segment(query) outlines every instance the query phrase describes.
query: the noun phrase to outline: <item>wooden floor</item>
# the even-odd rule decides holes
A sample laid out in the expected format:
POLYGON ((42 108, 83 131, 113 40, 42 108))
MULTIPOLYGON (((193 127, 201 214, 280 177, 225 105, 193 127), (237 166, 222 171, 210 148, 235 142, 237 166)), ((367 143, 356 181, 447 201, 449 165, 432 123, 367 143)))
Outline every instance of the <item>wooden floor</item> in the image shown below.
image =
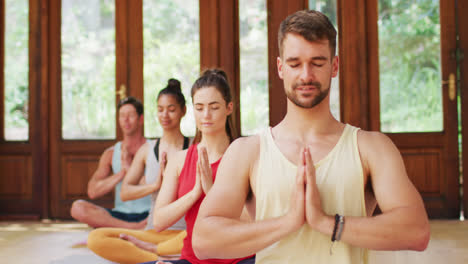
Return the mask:
POLYGON ((373 251, 370 255, 370 263, 391 264, 408 264, 412 263, 439 264, 468 264, 468 221, 431 220, 431 239, 428 248, 423 252, 405 251, 391 252, 373 251))
MULTIPOLYGON (((74 222, 52 222, 0 222, 0 263, 31 264, 39 263, 50 264, 107 264, 112 263, 95 255, 82 244, 86 239, 90 229, 85 225, 74 222)), ((426 251, 420 252, 399 251, 395 252, 370 252, 370 264, 407 264, 412 263, 437 264, 441 263, 448 264, 468 264, 468 221, 438 221, 431 221, 431 240, 426 251)))
POLYGON ((0 263, 36 264, 82 264, 86 263, 93 264, 107 264, 112 263, 101 258, 88 249, 84 244, 91 229, 86 225, 75 222, 0 222, 0 263))

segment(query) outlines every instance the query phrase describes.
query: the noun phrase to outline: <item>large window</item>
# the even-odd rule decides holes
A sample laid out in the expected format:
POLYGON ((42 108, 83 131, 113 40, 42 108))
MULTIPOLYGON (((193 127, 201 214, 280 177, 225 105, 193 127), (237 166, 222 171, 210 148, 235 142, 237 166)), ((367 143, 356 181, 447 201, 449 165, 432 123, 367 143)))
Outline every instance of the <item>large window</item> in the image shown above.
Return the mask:
POLYGON ((4 111, 5 128, 4 133, 6 140, 19 141, 26 141, 29 137, 28 111, 29 91, 29 82, 28 75, 29 71, 28 50, 28 44, 29 24, 28 19, 29 9, 28 0, 5 0, 5 50, 4 54, 5 58, 4 73, 5 108, 4 111))
MULTIPOLYGON (((335 27, 336 30, 338 31, 337 15, 336 8, 337 5, 336 0, 308 0, 309 9, 319 11, 323 13, 328 17, 335 27)), ((337 77, 333 78, 331 83, 330 92, 330 105, 331 111, 333 115, 336 119, 340 120, 340 107, 339 84, 339 71, 337 77)), ((336 55, 338 55, 338 38, 337 40, 336 55)))
POLYGON ((193 108, 191 103, 190 90, 193 83, 199 76, 200 66, 199 23, 199 0, 145 0, 143 4, 144 69, 144 96, 145 118, 145 137, 162 137, 162 130, 157 118, 157 104, 156 99, 159 91, 165 87, 169 78, 178 79, 182 85, 182 90, 187 100, 187 112, 181 123, 182 134, 191 136, 195 135, 195 123, 193 115, 193 108))
POLYGON ((269 123, 268 69, 268 45, 266 0, 239 0, 239 30, 240 60, 240 80, 241 84, 240 91, 241 135, 250 135, 255 134, 263 128, 268 127, 269 123))
POLYGON ((379 0, 379 16, 378 20, 379 40, 380 94, 381 118, 381 130, 385 132, 408 132, 441 131, 443 127, 441 80, 439 5, 439 1, 427 0, 408 1, 398 0, 379 0))
POLYGON ((115 5, 114 0, 62 0, 61 42, 62 46, 61 62, 62 68, 62 135, 64 139, 109 139, 115 138, 115 15, 115 5))

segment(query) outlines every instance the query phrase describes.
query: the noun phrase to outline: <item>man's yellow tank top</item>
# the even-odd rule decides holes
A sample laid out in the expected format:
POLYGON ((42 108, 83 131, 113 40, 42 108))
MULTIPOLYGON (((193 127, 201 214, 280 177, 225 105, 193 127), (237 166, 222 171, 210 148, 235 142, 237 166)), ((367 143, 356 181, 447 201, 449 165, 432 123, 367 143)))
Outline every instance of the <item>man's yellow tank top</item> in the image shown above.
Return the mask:
MULTIPOLYGON (((317 184, 320 192, 322 207, 326 214, 333 216, 337 213, 345 216, 365 216, 364 179, 362 166, 357 144, 357 128, 347 124, 342 134, 334 148, 321 160, 315 163, 317 184)), ((256 254, 256 263, 264 264, 285 263, 342 264, 351 263, 356 264, 367 263, 367 250, 355 247, 340 241, 335 243, 332 254, 330 254, 331 236, 317 232, 305 224, 299 230, 266 248, 256 254)), ((291 162, 281 153, 273 139, 270 127, 260 134, 260 154, 256 179, 256 220, 270 219, 284 215, 288 212, 290 205, 290 199, 296 176, 297 166, 291 162)), ((346 231, 346 222, 344 228, 346 231)))

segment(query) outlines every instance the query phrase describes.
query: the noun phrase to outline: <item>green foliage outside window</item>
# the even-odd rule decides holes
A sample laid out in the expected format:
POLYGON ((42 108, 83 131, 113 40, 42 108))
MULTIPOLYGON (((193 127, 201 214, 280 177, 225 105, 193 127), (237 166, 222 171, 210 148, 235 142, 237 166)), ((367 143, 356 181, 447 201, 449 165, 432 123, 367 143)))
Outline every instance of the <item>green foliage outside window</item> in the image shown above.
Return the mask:
MULTIPOLYGON (((439 131, 443 129, 440 65, 440 33, 438 0, 379 0, 379 44, 381 127, 384 132, 402 132, 439 131)), ((114 94, 115 82, 115 2, 108 0, 83 0, 70 11, 63 11, 75 1, 63 0, 61 12, 73 12, 62 15, 62 75, 63 133, 71 138, 79 137, 94 138, 115 138, 115 118, 114 94), (96 10, 89 7, 99 5, 96 10), (96 26, 101 26, 98 34, 96 26)), ((168 78, 174 77, 182 81, 183 90, 189 102, 187 115, 183 122, 183 132, 190 135, 194 131, 189 92, 191 85, 199 74, 198 1, 165 0, 161 1, 144 1, 145 107, 145 136, 160 136, 161 130, 156 120, 156 106, 155 99, 157 92, 165 86, 168 78)), ((28 22, 28 1, 9 0, 5 2, 6 12, 5 53, 5 136, 22 134, 18 140, 26 140, 28 128, 28 22)), ((242 64, 253 77, 252 88, 247 89, 240 101, 252 99, 268 100, 268 92, 258 91, 256 87, 264 87, 267 79, 254 77, 260 64, 242 64)), ((255 127, 257 122, 253 112, 241 110, 243 127, 255 127)), ((240 15, 240 35, 247 19, 261 15, 257 8, 240 15)), ((323 12, 334 6, 330 0, 321 5, 323 12)), ((254 110, 268 117, 267 106, 254 110)), ((336 22, 336 13, 330 11, 326 13, 336 22)), ((317 1, 309 1, 309 7, 315 6, 317 1)), ((263 22, 258 24, 262 29, 267 26, 263 22)))
POLYGON ((379 0, 379 18, 378 22, 379 30, 380 90, 381 122, 381 130, 385 132, 408 132, 439 131, 443 129, 441 84, 440 69, 440 41, 439 0, 418 0, 414 1, 392 0, 379 0))
POLYGON ((157 119, 157 105, 156 98, 159 91, 165 87, 169 78, 175 78, 181 81, 182 87, 187 103, 187 112, 181 123, 181 129, 184 134, 191 136, 195 135, 195 123, 193 115, 190 92, 193 82, 198 78, 200 71, 199 25, 199 0, 162 0, 158 1, 146 0, 143 4, 144 71, 144 95, 145 117, 145 137, 160 137, 163 133, 157 119))
POLYGON ((61 41, 62 51, 61 57, 62 81, 62 135, 64 139, 106 139, 115 138, 115 4, 113 0, 83 0, 79 1, 63 0, 62 5, 61 41))
POLYGON ((240 96, 241 130, 242 135, 250 135, 255 134, 269 125, 268 67, 268 46, 266 0, 239 0, 239 28, 240 62, 240 96))
POLYGON ((28 130, 29 132, 28 117, 29 87, 28 80, 29 67, 28 52, 28 43, 29 23, 28 21, 29 9, 27 0, 7 0, 5 3, 6 10, 5 27, 5 62, 4 66, 5 112, 5 140, 28 140, 28 130))

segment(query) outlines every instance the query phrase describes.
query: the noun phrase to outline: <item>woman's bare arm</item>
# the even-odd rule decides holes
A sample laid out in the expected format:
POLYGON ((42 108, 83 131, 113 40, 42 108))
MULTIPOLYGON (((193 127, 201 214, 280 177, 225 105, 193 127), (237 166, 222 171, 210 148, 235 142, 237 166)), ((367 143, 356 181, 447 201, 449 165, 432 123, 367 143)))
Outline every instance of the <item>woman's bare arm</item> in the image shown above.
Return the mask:
POLYGON ((123 180, 121 191, 121 197, 122 201, 133 200, 141 198, 155 192, 157 188, 156 184, 141 184, 141 179, 145 179, 144 175, 146 163, 146 159, 148 151, 148 148, 150 148, 150 144, 147 142, 141 147, 139 149, 136 154, 126 175, 123 180))

